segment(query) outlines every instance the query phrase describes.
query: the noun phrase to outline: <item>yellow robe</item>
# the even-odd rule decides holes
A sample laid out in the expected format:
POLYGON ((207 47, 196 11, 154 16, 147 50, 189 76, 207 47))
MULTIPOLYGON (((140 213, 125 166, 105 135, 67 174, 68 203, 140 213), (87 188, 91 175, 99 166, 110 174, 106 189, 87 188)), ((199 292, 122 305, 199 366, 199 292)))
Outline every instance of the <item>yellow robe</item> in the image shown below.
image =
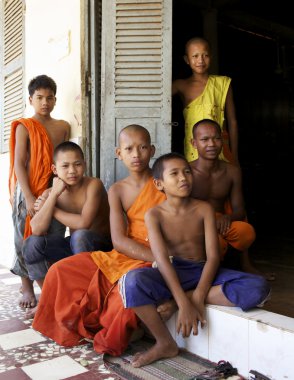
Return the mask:
POLYGON ((232 156, 230 151, 228 134, 224 127, 225 117, 225 106, 227 94, 231 80, 231 78, 224 76, 220 76, 210 75, 204 90, 202 94, 200 95, 187 105, 183 111, 185 122, 185 131, 184 150, 186 158, 189 162, 198 158, 198 153, 196 149, 192 147, 191 143, 193 126, 197 122, 203 119, 212 119, 218 122, 222 129, 223 145, 223 150, 220 156, 221 159, 232 162, 232 156))

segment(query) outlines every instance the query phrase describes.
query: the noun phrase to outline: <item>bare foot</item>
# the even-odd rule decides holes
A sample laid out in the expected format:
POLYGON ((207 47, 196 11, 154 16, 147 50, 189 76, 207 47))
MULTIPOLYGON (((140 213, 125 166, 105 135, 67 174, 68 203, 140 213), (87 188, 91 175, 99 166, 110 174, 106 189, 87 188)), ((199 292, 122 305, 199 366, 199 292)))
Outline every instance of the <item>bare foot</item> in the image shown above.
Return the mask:
POLYGON ((243 251, 241 256, 242 270, 245 272, 254 274, 262 276, 267 280, 269 281, 273 281, 276 279, 275 274, 274 272, 270 272, 264 273, 258 270, 252 263, 249 256, 248 250, 244 250, 246 251, 243 251))
POLYGON ((177 356, 177 355, 179 351, 178 347, 175 342, 172 344, 167 344, 161 345, 157 343, 147 351, 143 352, 136 353, 132 361, 132 366, 136 368, 138 368, 151 363, 162 358, 169 358, 177 356))
POLYGON ((161 319, 164 321, 168 321, 171 317, 177 310, 178 309, 177 306, 176 302, 173 300, 169 300, 165 302, 157 307, 157 311, 160 315, 161 319))
POLYGON ((25 317, 27 319, 33 319, 35 315, 37 310, 37 306, 36 306, 32 308, 26 308, 25 317))
POLYGON ((33 287, 33 283, 29 278, 21 277, 22 285, 21 287, 22 291, 21 293, 22 295, 19 301, 19 306, 24 309, 28 308, 32 308, 36 306, 37 303, 33 287))

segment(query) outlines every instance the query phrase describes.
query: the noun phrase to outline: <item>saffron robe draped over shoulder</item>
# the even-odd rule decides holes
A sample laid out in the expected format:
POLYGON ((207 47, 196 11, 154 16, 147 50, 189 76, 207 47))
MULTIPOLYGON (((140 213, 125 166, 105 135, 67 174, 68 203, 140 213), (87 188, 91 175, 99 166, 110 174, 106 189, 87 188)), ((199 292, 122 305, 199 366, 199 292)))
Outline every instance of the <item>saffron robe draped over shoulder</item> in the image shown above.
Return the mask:
POLYGON ((231 78, 224 76, 210 75, 207 82, 204 90, 201 95, 200 95, 187 105, 183 111, 185 122, 185 132, 184 149, 186 158, 189 162, 198 158, 198 154, 196 149, 192 147, 191 143, 193 128, 195 123, 203 119, 212 119, 218 122, 222 129, 223 145, 223 150, 220 156, 220 158, 233 163, 232 155, 229 146, 229 138, 227 130, 224 128, 226 99, 229 87, 231 82, 231 78))
MULTIPOLYGON (((10 203, 13 204, 13 198, 17 180, 15 172, 15 157, 16 135, 16 130, 19 124, 21 124, 27 129, 29 136, 30 151, 29 154, 29 185, 32 193, 36 198, 44 192, 47 188, 52 174, 52 170, 51 166, 53 161, 53 145, 48 135, 45 127, 38 121, 32 118, 22 118, 12 122, 11 127, 11 133, 9 143, 10 157, 9 180, 9 187, 10 203)), ((30 220, 30 216, 27 216, 25 224, 24 239, 31 235, 30 220)))
MULTIPOLYGON (((125 309, 118 288, 117 280, 130 269, 150 265, 152 263, 131 259, 115 250, 110 252, 87 252, 78 254, 59 261, 51 266, 46 276, 36 314, 33 323, 33 328, 64 346, 72 346, 84 343, 83 338, 94 339, 94 350, 99 353, 108 353, 114 356, 121 355, 127 346, 132 332, 136 329, 138 320, 132 309, 125 309)), ((127 213, 128 223, 128 236, 149 247, 144 219, 145 211, 165 200, 165 195, 156 189, 151 178, 146 184, 127 213)))

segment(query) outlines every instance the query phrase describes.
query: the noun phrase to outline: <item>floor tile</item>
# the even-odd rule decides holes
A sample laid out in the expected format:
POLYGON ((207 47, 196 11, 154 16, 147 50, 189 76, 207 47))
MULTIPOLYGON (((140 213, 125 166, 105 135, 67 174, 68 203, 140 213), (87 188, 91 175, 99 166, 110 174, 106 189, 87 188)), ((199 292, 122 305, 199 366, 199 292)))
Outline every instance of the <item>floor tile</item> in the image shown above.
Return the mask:
POLYGON ((17 368, 16 369, 10 370, 3 373, 0 373, 0 380, 31 380, 26 373, 21 370, 23 369, 17 368))
POLYGON ((6 334, 0 335, 0 345, 2 349, 7 350, 29 345, 47 340, 45 338, 35 331, 31 329, 26 329, 28 330, 24 330, 6 334))
POLYGON ((19 277, 15 275, 12 277, 8 278, 4 278, 0 280, 2 282, 6 285, 22 284, 21 283, 20 277, 19 277))
POLYGON ((18 331, 27 329, 29 328, 27 324, 20 320, 15 318, 12 318, 12 319, 1 321, 0 322, 0 335, 1 335, 18 331))
POLYGON ((33 380, 56 380, 65 379, 71 376, 77 375, 83 373, 88 372, 88 370, 84 367, 68 356, 66 355, 61 357, 28 366, 23 367, 22 370, 33 380))

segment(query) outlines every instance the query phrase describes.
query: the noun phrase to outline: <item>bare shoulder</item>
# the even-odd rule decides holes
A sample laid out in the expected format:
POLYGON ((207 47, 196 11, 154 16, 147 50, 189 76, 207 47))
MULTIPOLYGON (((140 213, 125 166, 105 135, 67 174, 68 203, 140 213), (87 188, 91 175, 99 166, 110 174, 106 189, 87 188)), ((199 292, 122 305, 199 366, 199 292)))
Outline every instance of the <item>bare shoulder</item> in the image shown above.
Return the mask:
POLYGON ((90 188, 100 192, 106 192, 105 186, 100 178, 85 176, 84 178, 83 176, 84 185, 86 188, 90 188))
POLYGON ((191 202, 191 205, 195 212, 200 213, 198 212, 204 213, 208 213, 213 212, 213 208, 211 204, 207 201, 193 198, 191 202))
POLYGON ((227 174, 233 179, 234 178, 239 178, 242 174, 241 175, 241 170, 239 166, 228 162, 226 162, 222 161, 224 162, 227 174))
POLYGON ((117 197, 121 197, 124 192, 126 191, 125 189, 128 183, 126 178, 123 179, 116 182, 111 185, 108 191, 108 193, 110 197, 114 196, 117 197))
POLYGON ((176 90, 178 92, 182 92, 185 87, 186 87, 189 80, 189 78, 185 79, 177 79, 173 81, 172 85, 174 90, 176 90))
MULTIPOLYGON (((155 222, 160 221, 160 218, 162 214, 162 210, 163 210, 162 204, 158 205, 157 205, 147 210, 144 217, 146 223, 151 222, 155 222)), ((165 203, 164 201, 163 203, 165 203)))

